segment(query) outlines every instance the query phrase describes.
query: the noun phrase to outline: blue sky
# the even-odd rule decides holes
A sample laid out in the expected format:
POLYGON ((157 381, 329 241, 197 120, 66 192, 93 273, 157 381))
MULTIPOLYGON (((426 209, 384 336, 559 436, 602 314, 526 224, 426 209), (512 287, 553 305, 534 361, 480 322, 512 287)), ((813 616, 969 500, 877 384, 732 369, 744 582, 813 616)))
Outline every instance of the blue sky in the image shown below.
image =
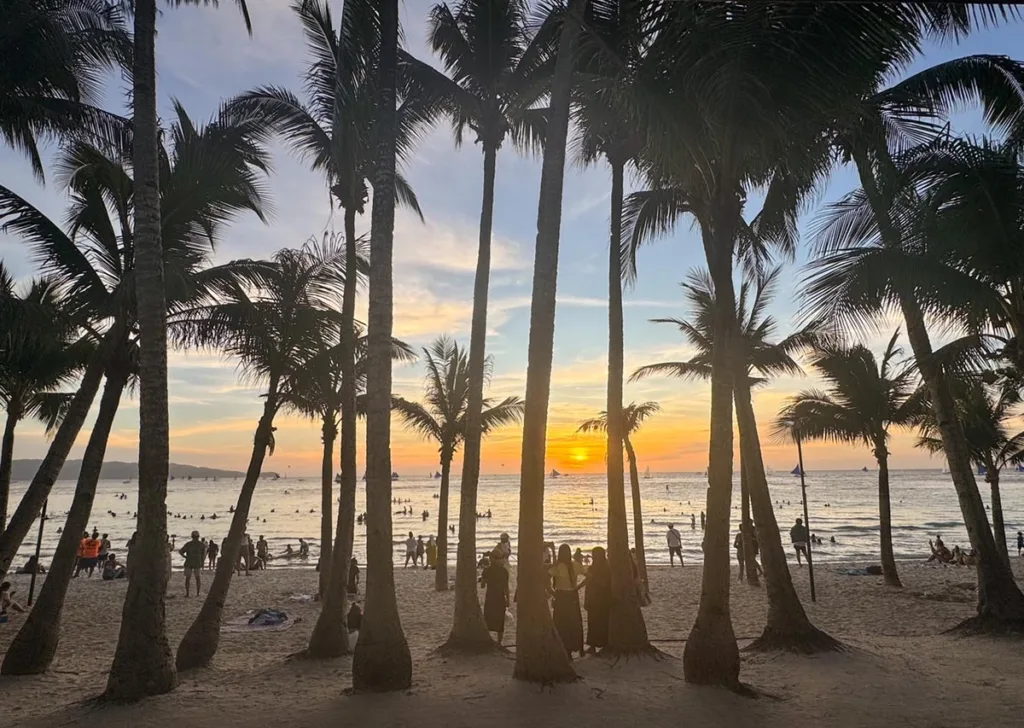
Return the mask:
MULTIPOLYGON (((450 130, 442 125, 426 135, 405 167, 426 216, 425 225, 409 212, 400 212, 395 226, 395 334, 419 348, 442 332, 468 342, 483 156, 472 143, 455 150, 450 130)), ((565 191, 549 444, 552 462, 588 470, 603 469, 603 447, 599 439, 572 435, 576 422, 603 409, 606 350, 606 277, 609 177, 606 166, 568 170, 565 191)), ((257 85, 279 84, 299 92, 305 47, 298 22, 285 0, 248 0, 254 26, 251 40, 230 1, 218 8, 165 6, 159 19, 158 60, 160 112, 169 118, 172 97, 180 100, 195 120, 211 117, 223 99, 257 85)), ((533 252, 540 163, 506 146, 498 157, 488 351, 494 358, 493 395, 522 394, 524 388, 533 252)), ((172 461, 244 469, 251 445, 251 434, 260 406, 255 389, 238 383, 234 363, 215 355, 174 352, 170 372, 172 461)), ((678 284, 704 258, 694 231, 684 220, 675 234, 641 251, 637 285, 625 294, 626 372, 643 364, 690 355, 673 329, 649 323, 649 318, 685 315, 678 284)), ((281 149, 275 149, 275 172, 269 183, 274 212, 270 225, 245 215, 225 230, 215 259, 267 256, 278 248, 295 246, 343 223, 331 206, 322 180, 281 149)), ((654 379, 626 386, 626 401, 658 400, 664 410, 637 441, 638 451, 654 470, 702 470, 706 463, 709 392, 705 385, 654 379)), ((316 473, 319 460, 319 427, 290 416, 279 421, 278 451, 266 468, 297 473, 316 473)), ((912 70, 972 52, 1024 57, 1024 37, 1019 24, 980 31, 957 45, 930 46, 912 70)), ((54 182, 42 187, 33 179, 26 161, 8 148, 0 148, 0 181, 60 220, 65 198, 54 182)), ((519 430, 510 427, 493 435, 484 447, 484 471, 509 473, 518 471, 519 430)), ((432 469, 437 450, 396 426, 392 453, 397 465, 415 471, 432 469)), ((125 400, 108 448, 108 459, 136 460, 137 400, 125 400)), ((407 0, 402 7, 406 45, 412 53, 426 60, 425 23, 431 1, 407 0)), ((794 297, 805 252, 802 246, 795 263, 787 266, 773 312, 786 331, 797 312, 794 297)), ((824 467, 858 468, 870 461, 865 449, 813 445, 807 453, 824 467)), ((782 380, 758 395, 756 410, 765 425, 786 397, 814 382, 795 378, 782 380)), ((27 248, 10 236, 0 235, 0 256, 18 277, 33 275, 27 248)), ((804 232, 817 209, 855 186, 854 174, 841 168, 804 217, 804 232)), ((40 457, 47 444, 40 427, 26 422, 20 430, 15 457, 40 457)), ((894 439, 895 467, 939 466, 914 449, 909 435, 894 439)), ((410 364, 395 369, 395 392, 415 398, 421 383, 422 365, 410 364)), ((765 443, 768 465, 785 468, 794 456, 782 446, 765 443)), ((966 113, 956 118, 957 126, 972 133, 983 130, 975 113, 966 113)), ((113 81, 106 102, 111 109, 124 106, 124 87, 113 81)), ((892 331, 882 331, 871 344, 878 346, 892 331)))

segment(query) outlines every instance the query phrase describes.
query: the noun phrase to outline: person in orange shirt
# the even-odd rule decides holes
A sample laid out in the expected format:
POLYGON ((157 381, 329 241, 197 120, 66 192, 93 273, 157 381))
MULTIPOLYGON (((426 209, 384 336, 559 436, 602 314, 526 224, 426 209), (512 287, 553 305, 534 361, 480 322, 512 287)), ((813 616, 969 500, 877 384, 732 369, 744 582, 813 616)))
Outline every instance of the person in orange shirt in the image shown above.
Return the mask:
POLYGON ((88 576, 91 578, 98 562, 102 541, 96 537, 91 537, 85 533, 79 547, 82 556, 79 557, 76 573, 84 569, 88 569, 88 576))
POLYGON ((77 550, 76 557, 76 565, 73 577, 77 578, 82 569, 87 568, 87 564, 85 563, 86 555, 86 544, 89 540, 89 536, 88 532, 83 532, 83 536, 80 540, 77 550))

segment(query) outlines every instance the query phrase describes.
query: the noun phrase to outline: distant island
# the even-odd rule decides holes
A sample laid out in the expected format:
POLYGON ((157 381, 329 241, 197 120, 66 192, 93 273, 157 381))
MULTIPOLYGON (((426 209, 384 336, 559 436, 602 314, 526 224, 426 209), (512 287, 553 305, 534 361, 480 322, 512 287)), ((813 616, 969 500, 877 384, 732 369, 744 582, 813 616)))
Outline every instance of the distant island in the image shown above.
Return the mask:
MULTIPOLYGON (((241 471, 225 470, 183 464, 169 463, 169 474, 176 479, 183 478, 227 478, 244 477, 245 473, 241 471)), ((138 478, 138 462, 130 462, 109 461, 103 463, 100 480, 134 480, 138 478)), ((29 481, 34 477, 41 463, 39 459, 15 459, 12 464, 11 481, 29 481)), ((67 460, 57 480, 74 480, 78 478, 82 462, 81 460, 67 460)), ((262 478, 276 478, 278 473, 263 471, 262 478)))

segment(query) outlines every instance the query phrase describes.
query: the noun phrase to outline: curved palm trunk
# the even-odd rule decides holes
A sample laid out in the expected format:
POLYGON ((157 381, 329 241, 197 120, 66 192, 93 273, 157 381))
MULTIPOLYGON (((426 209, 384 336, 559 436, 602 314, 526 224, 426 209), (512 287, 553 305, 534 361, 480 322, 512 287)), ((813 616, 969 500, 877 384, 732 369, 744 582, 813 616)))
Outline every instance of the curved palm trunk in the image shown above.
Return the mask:
POLYGON ((42 508, 86 419, 102 378, 104 369, 104 357, 97 353, 87 367, 80 385, 58 430, 37 472, 14 512, 5 530, 0 536, 0 579, 6 574, 17 552, 42 508))
POLYGON ((732 341, 736 319, 732 267, 733 234, 731 225, 739 213, 738 208, 734 214, 721 216, 726 224, 713 232, 702 227, 705 251, 715 289, 714 338, 712 353, 712 372, 707 510, 701 592, 697 616, 684 650, 684 676, 688 683, 721 685, 736 688, 739 683, 740 659, 732 624, 729 604, 730 588, 730 563, 729 518, 732 488, 733 430, 732 423, 732 341))
POLYGON ((101 398, 99 409, 85 452, 71 507, 47 576, 42 585, 37 599, 24 624, 10 644, 0 670, 0 674, 11 675, 39 674, 48 670, 58 646, 62 611, 68 587, 75 567, 77 551, 82 534, 87 527, 111 429, 122 392, 127 380, 124 375, 114 374, 107 378, 101 398))
POLYGON ((643 524, 642 503, 638 470, 638 465, 635 452, 628 434, 624 434, 624 444, 629 462, 634 529, 634 541, 636 552, 636 562, 641 581, 643 603, 650 604, 649 583, 645 552, 643 524))
POLYGON ((200 611, 180 642, 176 657, 176 668, 181 671, 208 666, 216 653, 219 643, 220 628, 223 609, 238 562, 253 495, 257 485, 265 458, 272 441, 273 421, 277 407, 277 380, 273 377, 269 388, 262 415, 255 432, 253 449, 226 540, 223 547, 213 580, 200 611))
MULTIPOLYGON (((443 447, 441 458, 441 478, 438 509, 437 561, 435 575, 435 591, 447 591, 449 586, 447 566, 448 558, 448 543, 447 539, 450 489, 450 479, 452 455, 448 448, 443 447)), ((467 507, 464 502, 461 507, 467 507)))
POLYGON ((109 675, 105 696, 119 700, 134 700, 171 691, 178 685, 165 628, 165 601, 167 586, 164 550, 167 536, 166 497, 169 461, 169 436, 167 378, 167 325, 162 256, 155 56, 156 16, 155 0, 136 0, 134 23, 133 125, 135 287, 139 335, 139 457, 137 558, 133 558, 133 574, 127 589, 117 647, 109 675))
POLYGON ((750 506, 749 487, 745 463, 741 452, 741 522, 742 546, 744 557, 745 572, 747 583, 752 586, 761 586, 758 574, 757 555, 755 551, 753 538, 754 532, 753 525, 750 518, 750 506))
POLYGON ((334 526, 333 517, 333 447, 336 436, 332 413, 328 418, 324 419, 322 430, 323 448, 322 460, 321 539, 319 565, 319 588, 321 599, 324 599, 329 584, 332 567, 333 537, 334 526))
POLYGON ((1000 470, 993 463, 987 470, 987 477, 990 486, 991 494, 992 525, 996 547, 1007 565, 1011 564, 1007 545, 1000 489, 1000 470))
MULTIPOLYGON (((970 541, 978 556, 977 566, 979 593, 978 615, 980 623, 1014 621, 1024 623, 1024 596, 1016 583, 1008 563, 1001 558, 991 531, 974 474, 967 441, 957 415, 955 402, 941 366, 935 360, 921 305, 910 293, 900 293, 900 306, 916 363, 929 392, 943 447, 970 541)), ((901 240, 898 227, 892 221, 887 202, 876 181, 870 161, 860 148, 854 147, 854 158, 862 185, 876 220, 884 245, 894 249, 899 248, 901 240)), ((892 167, 892 159, 887 159, 888 166, 892 167)))
POLYGON ((612 589, 609 622, 609 636, 607 650, 612 653, 634 654, 650 649, 645 622, 640 605, 629 547, 623 476, 623 428, 622 407, 624 355, 620 238, 623 192, 624 162, 612 161, 611 225, 608 278, 609 290, 609 333, 607 406, 608 547, 612 589))
POLYGON ((891 586, 902 587, 895 561, 892 540, 891 503, 889 483, 888 453, 883 444, 876 447, 876 460, 879 466, 878 482, 879 494, 880 549, 882 570, 885 583, 891 586))
POLYGON ((334 658, 350 652, 347 624, 347 590, 348 571, 353 548, 355 508, 357 435, 355 352, 356 340, 354 324, 357 286, 358 254, 355 227, 356 209, 348 206, 345 210, 345 238, 346 278, 342 301, 342 326, 340 339, 341 373, 341 387, 340 479, 338 516, 330 576, 321 611, 310 638, 307 655, 317 658, 334 658))
POLYGON ((13 464, 13 452, 16 426, 21 417, 21 407, 17 401, 13 400, 7 405, 7 414, 2 443, 0 447, 0 536, 2 536, 6 526, 12 468, 13 464))
POLYGON ((547 411, 549 403, 555 317, 558 257, 564 172, 575 44, 580 31, 586 0, 571 0, 561 32, 552 83, 549 118, 540 187, 531 310, 526 391, 521 457, 521 475, 518 553, 517 649, 513 676, 517 679, 548 684, 576 680, 576 674, 554 627, 546 596, 546 575, 543 564, 544 487, 547 411))
POLYGON ((353 688, 362 691, 386 691, 407 689, 412 683, 412 662, 398 612, 393 571, 393 541, 390 505, 391 487, 390 418, 391 414, 393 305, 393 249, 395 205, 396 123, 396 75, 399 21, 397 0, 381 0, 379 5, 381 36, 375 130, 377 142, 371 230, 371 261, 367 345, 367 424, 366 428, 367 498, 367 568, 365 614, 354 653, 352 668, 353 688))
POLYGON ((792 582, 766 479, 748 380, 745 373, 735 379, 735 402, 743 457, 752 509, 756 524, 768 601, 767 623, 761 636, 747 648, 753 650, 789 649, 807 654, 836 649, 839 643, 812 625, 805 612, 792 582))
MULTIPOLYGON (((485 142, 483 187, 478 248, 478 258, 474 284, 474 298, 469 355, 467 407, 462 479, 460 486, 460 510, 453 625, 445 647, 462 652, 477 653, 497 648, 484 623, 477 592, 476 547, 476 520, 482 432, 481 419, 486 356, 486 330, 497 146, 485 142)), ((448 539, 443 528, 439 535, 439 571, 442 553, 447 562, 447 552, 441 548, 441 539, 448 539)))

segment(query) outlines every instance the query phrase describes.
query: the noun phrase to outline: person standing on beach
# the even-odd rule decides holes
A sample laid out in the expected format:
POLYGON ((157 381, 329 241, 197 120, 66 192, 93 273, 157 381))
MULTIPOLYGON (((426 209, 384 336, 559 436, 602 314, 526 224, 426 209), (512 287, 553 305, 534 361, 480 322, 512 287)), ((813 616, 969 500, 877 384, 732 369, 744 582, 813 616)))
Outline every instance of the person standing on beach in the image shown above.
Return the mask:
POLYGON ((500 539, 494 552, 500 552, 504 568, 510 569, 510 558, 512 553, 512 549, 510 541, 510 537, 507 532, 503 532, 500 536, 500 539))
POLYGON ((417 542, 412 532, 408 532, 408 537, 405 542, 406 548, 406 553, 404 567, 402 567, 407 569, 411 560, 415 568, 416 564, 416 550, 417 542))
POLYGON ((743 538, 742 527, 737 532, 734 541, 734 548, 736 552, 736 557, 738 565, 738 580, 743 582, 745 571, 745 558, 743 538))
POLYGON ((677 555, 680 561, 680 566, 684 566, 681 548, 681 536, 678 530, 675 529, 674 524, 669 524, 667 534, 667 544, 670 555, 670 566, 674 567, 674 560, 677 555))
POLYGON ((1024 532, 1019 531, 1017 535, 1017 541, 1018 557, 1020 557, 1024 548, 1024 532))
POLYGON ((704 511, 700 511, 700 523, 702 531, 705 530, 706 526, 706 517, 704 511))
POLYGON ((438 553, 437 544, 432 533, 428 539, 426 546, 426 569, 436 570, 438 553))
POLYGON ((86 544, 88 540, 88 533, 83 531, 83 535, 80 541, 76 553, 76 562, 73 577, 77 578, 83 568, 86 568, 85 560, 86 558, 85 554, 86 544))
POLYGON ((571 660, 573 652, 579 652, 582 656, 584 649, 582 617, 580 607, 577 580, 580 570, 573 564, 571 547, 567 544, 562 544, 559 548, 556 563, 548 570, 553 582, 553 621, 563 646, 571 660))
POLYGON ((607 646, 609 629, 611 594, 611 577, 605 550, 601 547, 595 547, 592 551, 591 565, 582 586, 585 588, 584 608, 588 613, 586 642, 590 651, 596 653, 599 649, 607 646))
POLYGON ((695 531, 696 529, 696 515, 691 513, 691 530, 695 531))
POLYGON ((425 544, 422 535, 417 537, 414 565, 425 567, 425 544))
POLYGON ((488 631, 497 633, 497 643, 501 645, 504 633, 505 613, 509 606, 509 572, 503 565, 497 546, 492 553, 492 557, 488 565, 484 570, 481 579, 485 586, 484 617, 488 631))
POLYGON ((111 545, 109 538, 109 534, 103 534, 100 542, 100 546, 98 556, 98 565, 103 566, 110 551, 111 545))
POLYGON ((208 543, 207 551, 208 565, 210 570, 215 570, 219 548, 216 542, 211 538, 208 543))
POLYGON ((797 518, 794 526, 790 529, 791 541, 795 551, 798 563, 798 566, 802 566, 801 557, 801 553, 805 558, 807 557, 808 535, 807 528, 803 525, 802 518, 797 518))
POLYGON ((186 598, 190 597, 190 581, 194 577, 196 584, 196 597, 200 595, 201 586, 200 573, 204 562, 206 549, 204 545, 200 540, 200 532, 193 530, 191 534, 191 540, 182 547, 179 552, 184 559, 185 593, 186 598))

